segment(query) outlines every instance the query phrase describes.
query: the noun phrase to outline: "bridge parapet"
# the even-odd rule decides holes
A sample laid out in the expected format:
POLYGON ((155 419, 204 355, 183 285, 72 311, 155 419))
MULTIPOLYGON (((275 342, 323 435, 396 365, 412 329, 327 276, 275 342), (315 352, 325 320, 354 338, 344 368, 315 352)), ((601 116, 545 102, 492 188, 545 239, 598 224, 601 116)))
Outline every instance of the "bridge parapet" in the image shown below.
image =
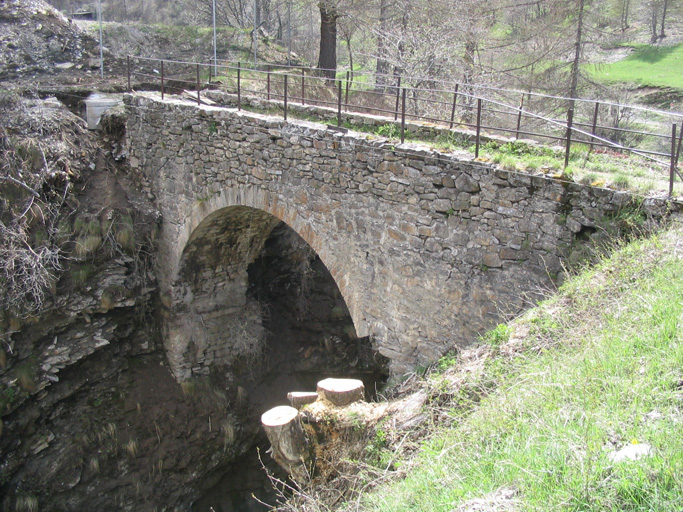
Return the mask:
POLYGON ((644 218, 662 218, 681 206, 660 200, 640 200, 624 192, 585 186, 549 178, 499 170, 461 154, 448 154, 409 144, 397 145, 356 133, 341 133, 321 125, 211 107, 139 94, 124 97, 130 113, 127 129, 131 167, 142 174, 163 216, 158 273, 172 319, 167 324, 166 348, 175 374, 180 380, 213 364, 228 364, 240 351, 225 339, 225 326, 231 316, 247 317, 256 329, 260 321, 245 297, 246 269, 260 251, 265 236, 277 220, 284 221, 315 250, 335 280, 346 303, 359 336, 370 335, 380 352, 390 358, 393 372, 399 374, 433 360, 500 321, 503 315, 517 313, 552 286, 565 261, 577 259, 585 243, 600 236, 627 211, 636 211, 644 218))

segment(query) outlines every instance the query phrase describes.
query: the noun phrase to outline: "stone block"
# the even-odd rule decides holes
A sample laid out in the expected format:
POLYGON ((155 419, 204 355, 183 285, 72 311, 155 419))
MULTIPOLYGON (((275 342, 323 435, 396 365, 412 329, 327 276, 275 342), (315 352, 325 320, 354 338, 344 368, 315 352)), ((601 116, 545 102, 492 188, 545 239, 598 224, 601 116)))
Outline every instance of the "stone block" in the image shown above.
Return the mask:
POLYGON ((395 229, 396 228, 389 227, 388 229, 387 227, 387 232, 388 236, 394 240, 401 242, 407 241, 407 237, 401 232, 395 229))
POLYGON ((502 262, 498 254, 494 253, 485 253, 482 258, 482 264, 490 268, 498 268, 502 266, 502 262))
POLYGON ((499 258, 502 260, 516 260, 518 259, 519 251, 517 250, 512 249, 512 248, 505 247, 500 250, 499 254, 499 258))
POLYGON ((451 176, 447 176, 442 178, 442 182, 441 183, 444 187, 449 188, 455 188, 455 181, 453 177, 451 176))
POLYGON ((455 182, 455 186, 459 191, 470 192, 478 192, 480 189, 479 183, 475 179, 464 173, 459 175, 455 182))

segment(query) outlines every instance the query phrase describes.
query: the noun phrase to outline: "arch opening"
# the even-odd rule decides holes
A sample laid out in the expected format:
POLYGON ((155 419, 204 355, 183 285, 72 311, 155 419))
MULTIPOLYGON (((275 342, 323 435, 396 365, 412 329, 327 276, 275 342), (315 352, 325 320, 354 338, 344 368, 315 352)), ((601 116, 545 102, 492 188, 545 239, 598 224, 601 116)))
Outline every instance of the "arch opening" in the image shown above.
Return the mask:
POLYGON ((334 279, 316 252, 289 225, 264 211, 242 205, 222 209, 206 217, 192 233, 184 250, 178 277, 173 286, 172 319, 168 320, 167 347, 170 361, 180 379, 205 378, 225 393, 230 404, 229 414, 236 420, 235 449, 220 464, 202 498, 195 502, 192 510, 257 510, 249 497, 253 492, 268 502, 269 485, 259 463, 249 463, 248 458, 257 458, 256 446, 264 442, 259 423, 260 415, 272 406, 285 404, 287 391, 315 390, 316 381, 331 376, 361 378, 371 392, 388 378, 388 361, 374 350, 369 337, 358 337, 346 303, 334 279), (232 485, 236 463, 255 472, 244 480, 251 483, 247 492, 232 485))

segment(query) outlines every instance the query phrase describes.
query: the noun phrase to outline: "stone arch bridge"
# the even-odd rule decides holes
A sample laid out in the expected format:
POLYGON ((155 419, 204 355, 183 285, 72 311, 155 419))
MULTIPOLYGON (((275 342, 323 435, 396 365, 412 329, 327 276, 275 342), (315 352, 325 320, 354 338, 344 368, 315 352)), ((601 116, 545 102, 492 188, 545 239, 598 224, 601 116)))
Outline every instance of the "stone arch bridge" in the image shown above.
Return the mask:
MULTIPOLYGON (((177 379, 182 380, 215 364, 228 364, 243 351, 250 351, 249 340, 238 341, 240 332, 258 333, 262 323, 259 310, 248 297, 248 269, 274 226, 282 220, 318 254, 339 289, 359 337, 369 336, 375 348, 390 360, 392 373, 399 374, 436 359, 452 347, 464 344, 508 314, 517 313, 552 285, 565 260, 580 251, 580 245, 635 202, 627 193, 499 170, 464 155, 447 154, 408 144, 396 146, 386 140, 335 130, 322 125, 278 118, 227 108, 201 106, 176 99, 159 100, 155 95, 135 94, 124 97, 129 113, 127 132, 131 169, 141 174, 162 215, 158 275, 167 313, 164 332, 168 360, 177 379)), ((664 201, 637 202, 645 213, 660 217, 668 211, 664 201)))

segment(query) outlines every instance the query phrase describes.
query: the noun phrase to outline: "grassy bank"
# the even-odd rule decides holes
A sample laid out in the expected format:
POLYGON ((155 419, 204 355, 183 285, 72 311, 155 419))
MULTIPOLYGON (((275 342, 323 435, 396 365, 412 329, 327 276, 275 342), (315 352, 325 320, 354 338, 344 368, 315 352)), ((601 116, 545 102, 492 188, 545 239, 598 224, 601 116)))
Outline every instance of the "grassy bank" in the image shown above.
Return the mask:
POLYGON ((556 296, 509 325, 500 326, 482 340, 480 351, 481 372, 462 371, 463 360, 442 362, 444 370, 431 378, 431 386, 448 390, 450 398, 444 406, 448 420, 432 426, 435 430, 404 479, 379 487, 364 496, 358 509, 388 511, 501 511, 505 510, 658 511, 680 510, 683 502, 683 294, 683 229, 679 228, 623 248, 600 265, 568 281, 556 296), (614 452, 634 444, 651 446, 651 454, 639 460, 613 461, 614 452))
POLYGON ((604 64, 593 66, 591 71, 595 79, 604 83, 628 83, 651 87, 670 87, 683 91, 683 75, 680 71, 683 67, 683 43, 675 46, 665 46, 639 45, 633 48, 633 52, 623 60, 609 64, 604 64))

